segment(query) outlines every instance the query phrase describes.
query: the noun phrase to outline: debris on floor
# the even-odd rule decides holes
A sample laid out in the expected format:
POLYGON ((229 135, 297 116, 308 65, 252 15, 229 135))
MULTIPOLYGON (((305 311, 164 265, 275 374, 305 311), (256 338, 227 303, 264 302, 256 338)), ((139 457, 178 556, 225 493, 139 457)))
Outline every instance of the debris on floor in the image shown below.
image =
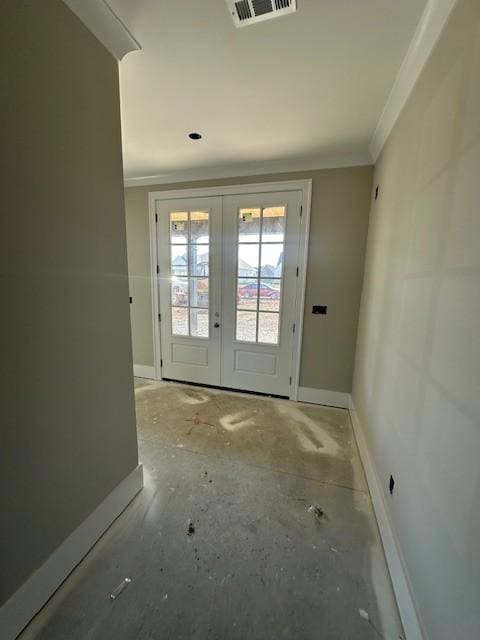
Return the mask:
MULTIPOLYGON (((361 608, 357 611, 359 611, 359 615, 370 625, 380 640, 385 640, 384 636, 382 634, 372 621, 368 612, 361 608)), ((402 636, 400 635, 398 636, 399 640, 403 640, 402 636)))
MULTIPOLYGON (((97 544, 82 565, 66 582, 34 622, 32 636, 39 634, 43 640, 92 640, 99 630, 115 636, 112 640, 156 640, 164 635, 171 639, 246 640, 399 640, 400 624, 357 449, 351 450, 352 457, 322 458, 323 463, 301 449, 295 431, 275 408, 282 401, 221 396, 224 415, 241 411, 245 403, 259 404, 258 428, 228 434, 219 427, 219 417, 214 404, 191 406, 180 404, 161 387, 146 401, 147 394, 138 397, 137 408, 142 462, 149 473, 145 487, 124 517, 115 522, 103 543, 97 544), (193 425, 184 421, 198 411, 199 420, 212 420, 215 427, 194 427, 192 437, 185 434, 193 425), (109 596, 126 575, 135 575, 131 585, 109 596), (152 427, 152 414, 159 412, 158 426, 152 427), (365 619, 358 610, 361 606, 369 618, 365 619), (231 631, 236 621, 238 632, 231 631), (378 623, 379 633, 372 626, 378 623)), ((326 424, 343 448, 346 439, 337 435, 336 420, 349 418, 344 412, 312 405, 304 410, 317 423, 326 424)), ((29 632, 23 640, 32 640, 29 632)))
POLYGON ((313 504, 308 507, 307 511, 313 515, 317 520, 321 520, 324 515, 324 510, 320 507, 317 505, 313 505, 313 504))
POLYGON ((188 429, 187 435, 191 435, 192 431, 195 426, 205 425, 206 426, 211 426, 213 427, 214 425, 208 422, 200 420, 198 411, 192 418, 185 420, 190 423, 191 421, 192 425, 189 430, 188 429))
POLYGON ((113 591, 110 595, 110 600, 115 600, 131 582, 131 578, 125 578, 113 591))

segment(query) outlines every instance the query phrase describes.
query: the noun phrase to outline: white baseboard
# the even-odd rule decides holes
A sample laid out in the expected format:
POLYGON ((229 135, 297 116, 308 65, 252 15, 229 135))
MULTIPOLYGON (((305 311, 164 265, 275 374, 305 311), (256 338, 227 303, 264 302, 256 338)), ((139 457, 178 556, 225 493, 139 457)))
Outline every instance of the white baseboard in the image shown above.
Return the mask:
POLYGON ((0 637, 4 640, 13 640, 38 612, 70 573, 88 552, 111 524, 122 512, 143 487, 143 465, 138 465, 105 499, 59 547, 47 560, 13 595, 0 609, 0 637))
POLYGON ((348 409, 350 405, 350 394, 342 392, 303 387, 299 387, 298 392, 298 401, 315 404, 324 405, 348 409))
POLYGON ((153 366, 140 365, 134 364, 133 367, 135 377, 151 379, 156 379, 155 372, 155 367, 153 366))
POLYGON ((373 459, 370 454, 364 430, 351 399, 350 404, 350 414, 354 432, 373 504, 374 510, 380 533, 396 599, 407 640, 425 640, 426 635, 422 629, 422 625, 416 608, 406 569, 393 527, 392 527, 385 502, 385 495, 376 470, 373 459))

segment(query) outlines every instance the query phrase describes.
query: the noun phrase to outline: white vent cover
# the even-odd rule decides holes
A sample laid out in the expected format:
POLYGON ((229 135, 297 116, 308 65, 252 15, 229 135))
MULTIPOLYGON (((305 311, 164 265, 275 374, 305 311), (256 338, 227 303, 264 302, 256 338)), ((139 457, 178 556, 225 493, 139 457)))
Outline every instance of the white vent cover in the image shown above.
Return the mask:
POLYGON ((297 0, 226 0, 234 22, 236 27, 241 27, 277 17, 294 12, 298 9, 296 5, 297 0))

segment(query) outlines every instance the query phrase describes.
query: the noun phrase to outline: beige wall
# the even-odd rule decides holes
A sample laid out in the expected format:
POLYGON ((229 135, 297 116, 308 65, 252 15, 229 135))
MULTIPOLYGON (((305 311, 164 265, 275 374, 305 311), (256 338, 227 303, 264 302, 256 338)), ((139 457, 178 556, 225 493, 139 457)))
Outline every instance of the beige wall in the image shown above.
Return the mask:
POLYGON ((0 524, 0 606, 137 465, 137 456, 129 315, 117 63, 60 0, 2 0, 0 7, 0 169, 1 191, 0 242, 1 329, 0 524))
POLYGON ((313 179, 313 185, 309 261, 307 277, 306 308, 300 386, 346 392, 351 390, 357 323, 361 290, 372 176, 372 167, 356 167, 289 174, 281 174, 166 185, 126 188, 127 236, 130 288, 134 301, 132 307, 132 320, 134 363, 153 366, 148 215, 148 192, 202 186, 213 186, 282 180, 313 179), (328 316, 312 316, 311 309, 314 304, 328 304, 328 316))
POLYGON ((386 495, 386 501, 428 637, 432 640, 469 640, 480 637, 480 195, 480 1, 460 0, 449 24, 420 79, 386 145, 376 169, 374 183, 380 185, 380 197, 372 208, 354 383, 354 401, 386 495), (393 497, 386 491, 390 473, 396 481, 393 497))

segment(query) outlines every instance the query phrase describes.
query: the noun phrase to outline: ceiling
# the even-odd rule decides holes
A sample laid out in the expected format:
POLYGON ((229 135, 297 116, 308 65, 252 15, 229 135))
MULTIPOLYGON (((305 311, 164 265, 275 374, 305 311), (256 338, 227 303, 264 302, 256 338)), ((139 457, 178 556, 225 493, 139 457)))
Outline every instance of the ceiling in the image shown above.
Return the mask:
POLYGON ((121 99, 125 178, 157 176, 164 180, 185 179, 369 163, 368 146, 427 0, 298 0, 298 13, 238 29, 234 25, 224 0, 109 0, 109 4, 140 42, 143 50, 127 55, 120 64, 121 99), (203 140, 192 141, 186 136, 193 131, 203 133, 203 140))

